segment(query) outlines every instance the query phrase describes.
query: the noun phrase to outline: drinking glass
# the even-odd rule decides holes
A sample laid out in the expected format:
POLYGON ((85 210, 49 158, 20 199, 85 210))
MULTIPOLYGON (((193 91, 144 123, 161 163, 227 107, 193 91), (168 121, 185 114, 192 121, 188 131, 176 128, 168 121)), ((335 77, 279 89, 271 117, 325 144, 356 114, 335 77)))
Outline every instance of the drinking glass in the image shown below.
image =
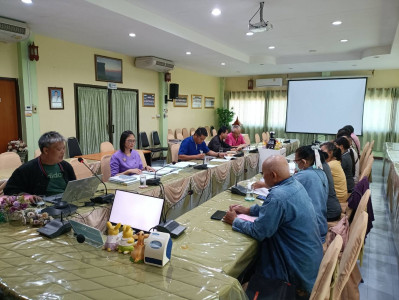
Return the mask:
POLYGON ((145 187, 146 185, 146 176, 145 174, 141 174, 140 177, 140 186, 145 187))

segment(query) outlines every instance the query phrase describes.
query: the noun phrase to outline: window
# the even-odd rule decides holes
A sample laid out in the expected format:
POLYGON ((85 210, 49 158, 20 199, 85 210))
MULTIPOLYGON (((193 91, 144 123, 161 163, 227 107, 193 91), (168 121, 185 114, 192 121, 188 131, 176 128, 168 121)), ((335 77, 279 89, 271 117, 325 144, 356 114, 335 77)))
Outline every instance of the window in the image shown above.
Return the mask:
POLYGON ((229 107, 232 107, 235 114, 234 118, 238 117, 239 121, 246 127, 264 127, 265 107, 265 99, 264 92, 232 92, 229 102, 229 107))

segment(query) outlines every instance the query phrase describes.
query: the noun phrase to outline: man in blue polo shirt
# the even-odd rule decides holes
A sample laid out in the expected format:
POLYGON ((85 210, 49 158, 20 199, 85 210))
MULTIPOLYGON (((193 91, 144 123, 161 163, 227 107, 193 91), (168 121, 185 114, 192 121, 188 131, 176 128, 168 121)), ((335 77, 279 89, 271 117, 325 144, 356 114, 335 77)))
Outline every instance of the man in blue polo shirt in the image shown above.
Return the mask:
POLYGON ((208 134, 206 129, 200 126, 195 132, 193 136, 188 137, 182 141, 179 150, 178 155, 178 159, 182 161, 195 160, 200 160, 204 159, 205 155, 217 157, 224 157, 224 154, 215 152, 209 149, 204 141, 208 134))

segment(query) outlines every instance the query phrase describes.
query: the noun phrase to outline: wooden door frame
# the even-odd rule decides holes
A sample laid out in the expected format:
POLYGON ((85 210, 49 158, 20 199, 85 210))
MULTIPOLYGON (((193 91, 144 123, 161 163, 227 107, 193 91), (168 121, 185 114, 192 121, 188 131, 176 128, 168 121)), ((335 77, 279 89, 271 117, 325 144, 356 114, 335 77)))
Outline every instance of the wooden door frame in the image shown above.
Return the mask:
POLYGON ((0 77, 0 80, 10 81, 14 81, 15 85, 16 104, 17 106, 17 118, 18 130, 18 134, 19 138, 24 139, 22 136, 22 130, 21 111, 21 105, 20 101, 19 88, 18 79, 16 78, 0 77))
MULTIPOLYGON (((79 117, 78 94, 78 87, 87 87, 99 89, 106 89, 108 97, 107 102, 108 100, 108 137, 110 142, 113 143, 112 130, 112 94, 112 90, 107 88, 106 86, 102 86, 85 84, 74 83, 74 87, 75 109, 75 116, 76 136, 79 142, 80 138, 79 133, 79 121, 78 115, 79 117)), ((140 133, 139 124, 139 90, 137 89, 118 88, 118 90, 136 92, 137 96, 137 104, 136 102, 137 108, 137 135, 136 139, 139 139, 139 131, 140 133)))

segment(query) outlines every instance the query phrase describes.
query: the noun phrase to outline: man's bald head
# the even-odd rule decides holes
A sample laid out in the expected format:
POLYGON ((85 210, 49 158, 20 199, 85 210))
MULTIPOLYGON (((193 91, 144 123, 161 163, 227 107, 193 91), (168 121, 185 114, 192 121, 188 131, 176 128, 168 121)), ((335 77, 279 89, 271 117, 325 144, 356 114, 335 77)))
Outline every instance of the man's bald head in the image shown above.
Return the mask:
POLYGON ((269 188, 286 179, 290 177, 289 168, 286 158, 280 155, 276 155, 268 158, 263 162, 262 167, 263 176, 266 184, 269 188))

